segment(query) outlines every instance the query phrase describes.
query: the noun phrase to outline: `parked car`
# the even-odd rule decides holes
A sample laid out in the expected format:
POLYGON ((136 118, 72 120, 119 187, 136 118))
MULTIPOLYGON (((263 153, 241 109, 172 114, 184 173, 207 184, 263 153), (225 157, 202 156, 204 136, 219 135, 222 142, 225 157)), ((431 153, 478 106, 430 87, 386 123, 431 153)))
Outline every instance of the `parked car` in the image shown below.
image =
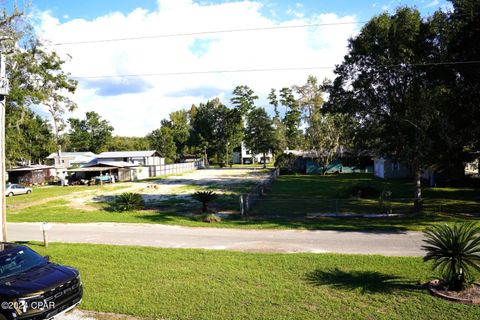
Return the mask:
POLYGON ((30 194, 32 193, 32 189, 28 187, 25 187, 21 185, 17 184, 7 184, 5 193, 6 195, 11 197, 11 196, 23 194, 30 194))
POLYGON ((83 289, 79 273, 77 269, 50 262, 48 256, 43 257, 28 247, 12 243, 0 243, 0 320, 14 320, 30 319, 34 320, 49 319, 73 309, 82 301, 83 289))

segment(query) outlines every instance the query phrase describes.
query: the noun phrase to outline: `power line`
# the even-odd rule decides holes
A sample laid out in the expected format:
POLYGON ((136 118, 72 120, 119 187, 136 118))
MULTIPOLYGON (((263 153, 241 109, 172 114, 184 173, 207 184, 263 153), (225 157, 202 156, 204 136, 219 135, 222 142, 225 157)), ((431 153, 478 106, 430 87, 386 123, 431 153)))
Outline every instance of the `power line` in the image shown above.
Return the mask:
POLYGON ((116 78, 139 77, 144 77, 165 76, 188 75, 214 74, 229 73, 255 72, 285 71, 293 71, 321 69, 330 69, 333 67, 296 67, 292 68, 272 68, 244 69, 217 70, 196 71, 174 72, 156 73, 134 74, 113 75, 93 76, 74 76, 71 78, 80 79, 87 79, 110 78, 116 78))
MULTIPOLYGON (((94 79, 117 78, 146 77, 178 76, 187 75, 217 74, 228 73, 239 73, 262 72, 292 71, 316 70, 327 69, 332 69, 336 66, 315 66, 311 67, 295 67, 273 68, 238 69, 213 70, 197 71, 170 72, 158 73, 131 74, 115 75, 105 75, 83 76, 71 76, 75 79, 94 79)), ((372 66, 372 68, 389 68, 412 67, 444 66, 445 65, 463 65, 480 64, 480 59, 475 61, 461 61, 441 62, 423 63, 401 64, 396 64, 372 66)))
POLYGON ((365 21, 335 22, 329 23, 322 23, 308 24, 284 26, 260 27, 249 28, 227 29, 193 32, 177 33, 153 35, 134 36, 130 37, 116 38, 112 38, 92 40, 65 42, 54 43, 46 46, 57 46, 76 45, 87 44, 102 43, 126 41, 150 39, 161 38, 190 36, 214 34, 246 32, 256 31, 273 30, 293 29, 313 27, 336 26, 358 24, 366 24, 372 20, 367 20, 365 21))
POLYGON ((50 46, 78 45, 83 44, 88 44, 101 43, 138 40, 161 38, 175 37, 194 36, 198 35, 219 34, 225 33, 248 32, 254 31, 273 30, 292 29, 312 27, 333 26, 343 25, 358 24, 363 24, 369 21, 359 21, 355 22, 339 22, 327 23, 307 24, 299 25, 283 26, 261 27, 251 28, 229 29, 220 30, 204 31, 195 32, 177 33, 168 34, 152 35, 118 38, 101 39, 97 40, 91 40, 68 42, 63 42, 51 44, 50 46))

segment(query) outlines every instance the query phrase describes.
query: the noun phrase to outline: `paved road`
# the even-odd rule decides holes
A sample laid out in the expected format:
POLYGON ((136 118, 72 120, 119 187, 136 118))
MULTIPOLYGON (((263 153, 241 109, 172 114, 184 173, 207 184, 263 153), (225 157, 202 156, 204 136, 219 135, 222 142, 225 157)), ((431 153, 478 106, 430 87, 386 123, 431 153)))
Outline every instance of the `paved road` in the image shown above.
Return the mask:
MULTIPOLYGON (((260 252, 309 252, 318 253, 327 252, 361 254, 378 254, 392 256, 422 256, 421 246, 422 242, 422 234, 418 232, 397 233, 393 232, 356 232, 322 231, 272 230, 248 230, 209 228, 193 228, 155 224, 135 224, 101 223, 70 224, 52 223, 52 228, 48 232, 49 241, 53 242, 109 244, 120 245, 136 245, 169 248, 195 248, 260 252)), ((42 241, 41 223, 8 223, 9 241, 42 241)))

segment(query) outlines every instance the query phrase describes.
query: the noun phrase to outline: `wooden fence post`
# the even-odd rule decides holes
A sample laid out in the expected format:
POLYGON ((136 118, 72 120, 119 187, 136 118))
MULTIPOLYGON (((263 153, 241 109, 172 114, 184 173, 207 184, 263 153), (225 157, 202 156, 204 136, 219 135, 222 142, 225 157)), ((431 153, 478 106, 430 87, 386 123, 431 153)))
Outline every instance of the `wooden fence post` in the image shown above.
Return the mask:
POLYGON ((244 207, 243 194, 241 194, 240 197, 240 212, 242 217, 243 217, 245 213, 244 212, 244 207))

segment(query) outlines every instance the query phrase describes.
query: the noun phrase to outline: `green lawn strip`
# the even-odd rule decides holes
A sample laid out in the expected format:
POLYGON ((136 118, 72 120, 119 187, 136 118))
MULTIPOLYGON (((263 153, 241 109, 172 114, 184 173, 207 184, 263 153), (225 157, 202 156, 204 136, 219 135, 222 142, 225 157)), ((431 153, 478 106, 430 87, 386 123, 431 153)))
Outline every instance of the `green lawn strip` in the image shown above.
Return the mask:
MULTIPOLYGON (((350 231, 377 230, 400 232, 411 230, 421 231, 431 224, 446 223, 452 223, 462 221, 479 221, 478 218, 459 217, 451 215, 411 215, 400 218, 348 218, 318 218, 314 219, 294 218, 253 217, 245 219, 241 219, 237 216, 231 219, 225 218, 219 223, 203 223, 198 216, 180 215, 179 211, 200 213, 200 204, 192 203, 182 207, 183 201, 171 202, 162 209, 157 209, 127 212, 108 211, 109 207, 104 204, 96 204, 98 210, 82 210, 69 207, 66 200, 56 200, 47 203, 18 210, 7 210, 7 221, 12 222, 44 222, 42 221, 65 223, 111 222, 124 223, 156 223, 194 227, 207 227, 253 229, 290 229, 350 231)), ((226 205, 233 205, 231 202, 226 205)))
POLYGON ((216 251, 74 244, 51 243, 47 249, 35 244, 29 244, 41 254, 48 254, 52 261, 76 267, 80 270, 84 284, 84 298, 80 308, 89 310, 127 314, 148 318, 177 319, 479 319, 480 307, 452 303, 434 297, 418 285, 435 277, 428 264, 423 263, 420 258, 402 258, 375 256, 320 254, 262 254, 216 251))
POLYGON ((118 184, 104 184, 106 185, 86 186, 70 186, 66 187, 56 186, 34 187, 31 194, 27 195, 21 195, 7 198, 7 205, 11 205, 15 206, 16 204, 20 205, 32 203, 37 201, 41 201, 47 198, 50 198, 62 196, 71 195, 75 193, 82 195, 94 194, 98 191, 110 191, 119 190, 127 187, 126 185, 118 184))
MULTIPOLYGON (((67 200, 56 200, 47 203, 22 209, 17 211, 11 210, 7 210, 7 221, 12 222, 63 222, 78 223, 101 222, 145 223, 154 223, 158 214, 156 211, 151 212, 146 210, 135 212, 120 212, 105 210, 108 206, 104 204, 96 204, 104 207, 97 210, 83 210, 69 207, 67 200)), ((166 210, 166 213, 171 212, 166 210)))

